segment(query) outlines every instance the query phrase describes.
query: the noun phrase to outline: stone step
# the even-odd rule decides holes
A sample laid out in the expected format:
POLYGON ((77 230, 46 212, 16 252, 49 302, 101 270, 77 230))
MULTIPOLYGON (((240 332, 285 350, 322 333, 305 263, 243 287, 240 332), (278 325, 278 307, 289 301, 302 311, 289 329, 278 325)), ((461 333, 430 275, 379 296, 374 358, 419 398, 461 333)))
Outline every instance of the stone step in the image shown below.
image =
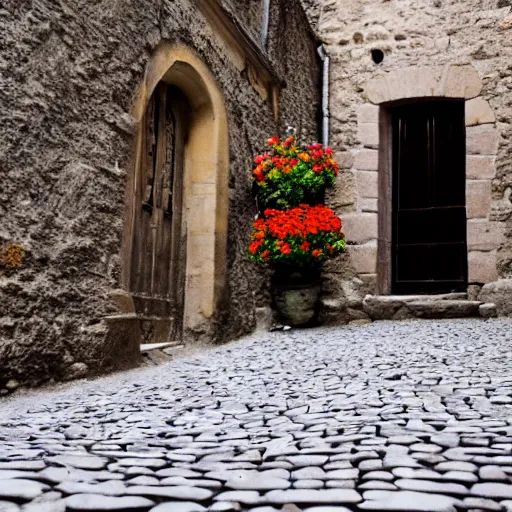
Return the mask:
POLYGON ((163 342, 161 343, 143 344, 142 343, 140 347, 141 353, 145 353, 150 352, 156 350, 162 350, 167 348, 174 347, 180 345, 179 343, 175 342, 163 342))
POLYGON ((372 320, 395 320, 417 318, 439 319, 448 318, 454 318, 479 317, 479 308, 483 303, 479 301, 471 301, 467 300, 467 295, 463 293, 439 295, 391 296, 374 296, 370 295, 366 296, 363 302, 363 309, 372 320))
POLYGON ((494 318, 498 316, 498 313, 496 304, 492 303, 484 303, 480 305, 479 310, 480 315, 484 318, 494 318))
POLYGON ((460 318, 475 317, 479 316, 479 308, 482 303, 478 301, 460 300, 445 300, 439 301, 419 300, 415 301, 407 302, 407 308, 418 318, 438 319, 451 318, 460 318))

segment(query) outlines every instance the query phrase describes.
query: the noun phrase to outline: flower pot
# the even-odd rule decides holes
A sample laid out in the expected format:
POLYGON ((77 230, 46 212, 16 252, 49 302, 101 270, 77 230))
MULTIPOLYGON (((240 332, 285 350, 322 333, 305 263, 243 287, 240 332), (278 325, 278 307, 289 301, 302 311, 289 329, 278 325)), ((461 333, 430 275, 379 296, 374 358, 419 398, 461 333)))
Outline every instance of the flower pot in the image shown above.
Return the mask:
POLYGON ((276 308, 282 321, 288 325, 293 326, 304 326, 313 323, 317 315, 321 288, 321 284, 320 279, 316 278, 298 277, 297 275, 288 279, 283 279, 284 276, 274 277, 272 289, 274 302, 276 308))

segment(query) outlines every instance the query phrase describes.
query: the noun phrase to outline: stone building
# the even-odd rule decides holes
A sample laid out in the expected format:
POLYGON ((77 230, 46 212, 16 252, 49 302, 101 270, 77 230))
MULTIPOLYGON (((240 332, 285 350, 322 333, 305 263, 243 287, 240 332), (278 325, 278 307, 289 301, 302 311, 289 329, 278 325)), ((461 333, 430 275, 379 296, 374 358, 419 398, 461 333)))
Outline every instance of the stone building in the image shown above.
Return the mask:
POLYGON ((506 279, 512 277, 512 73, 512 2, 508 0, 321 0, 307 4, 318 34, 330 57, 330 88, 329 93, 331 140, 343 170, 331 202, 343 219, 349 245, 348 257, 330 269, 329 294, 325 299, 326 319, 335 322, 367 318, 361 307, 365 294, 402 294, 468 292, 470 297, 497 302, 499 314, 511 313, 512 288, 506 279))
POLYGON ((248 333, 254 328, 256 304, 261 281, 245 255, 255 209, 250 190, 250 163, 268 136, 281 133, 291 124, 305 140, 317 140, 319 124, 321 67, 317 42, 299 0, 102 0, 94 1, 8 0, 0 6, 0 109, 3 127, 0 145, 0 244, 20 243, 27 256, 18 272, 4 272, 0 279, 0 386, 77 377, 137 363, 140 341, 195 340, 226 340, 248 333))
MULTIPOLYGON (((0 388, 13 381, 30 383, 72 378, 136 363, 141 341, 228 340, 254 330, 256 309, 270 303, 265 276, 246 260, 246 246, 255 209, 249 188, 250 162, 266 138, 294 125, 303 142, 329 137, 343 171, 328 201, 343 219, 349 251, 325 270, 322 322, 336 324, 368 319, 365 294, 382 295, 459 292, 497 305, 499 314, 512 314, 512 88, 512 0, 303 0, 313 31, 299 0, 62 0, 6 0, 0 8, 0 107, 2 122, 0 149, 0 244, 19 243, 27 253, 21 269, 0 276, 0 388)), ((399 303, 392 303, 389 312, 404 314, 399 303)))

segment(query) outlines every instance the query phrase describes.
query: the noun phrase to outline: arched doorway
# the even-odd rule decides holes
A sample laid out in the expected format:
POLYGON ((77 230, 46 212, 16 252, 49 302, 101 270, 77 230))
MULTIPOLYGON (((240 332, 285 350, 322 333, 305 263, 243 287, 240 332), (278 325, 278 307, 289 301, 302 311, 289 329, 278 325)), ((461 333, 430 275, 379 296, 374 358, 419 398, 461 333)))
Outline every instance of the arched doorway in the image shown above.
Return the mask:
POLYGON ((214 318, 225 290, 228 213, 228 171, 229 159, 227 117, 221 90, 207 67, 196 54, 185 46, 164 42, 159 45, 147 67, 146 76, 134 108, 134 114, 139 121, 135 164, 128 182, 124 248, 123 284, 133 298, 136 314, 140 317, 145 342, 175 341, 185 337, 211 336, 214 318))

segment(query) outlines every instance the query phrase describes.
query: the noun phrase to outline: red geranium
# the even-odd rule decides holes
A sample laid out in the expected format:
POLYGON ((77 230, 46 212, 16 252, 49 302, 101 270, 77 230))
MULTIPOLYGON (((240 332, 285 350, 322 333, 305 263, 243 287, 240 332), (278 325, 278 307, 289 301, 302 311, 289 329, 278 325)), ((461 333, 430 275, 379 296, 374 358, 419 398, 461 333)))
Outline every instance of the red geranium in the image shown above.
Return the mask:
POLYGON ((268 208, 265 212, 265 218, 261 218, 255 221, 253 239, 249 249, 251 259, 261 263, 279 263, 301 268, 316 267, 326 259, 337 255, 344 250, 345 244, 341 221, 330 208, 320 205, 314 207, 302 204, 298 207, 283 211, 268 208))

